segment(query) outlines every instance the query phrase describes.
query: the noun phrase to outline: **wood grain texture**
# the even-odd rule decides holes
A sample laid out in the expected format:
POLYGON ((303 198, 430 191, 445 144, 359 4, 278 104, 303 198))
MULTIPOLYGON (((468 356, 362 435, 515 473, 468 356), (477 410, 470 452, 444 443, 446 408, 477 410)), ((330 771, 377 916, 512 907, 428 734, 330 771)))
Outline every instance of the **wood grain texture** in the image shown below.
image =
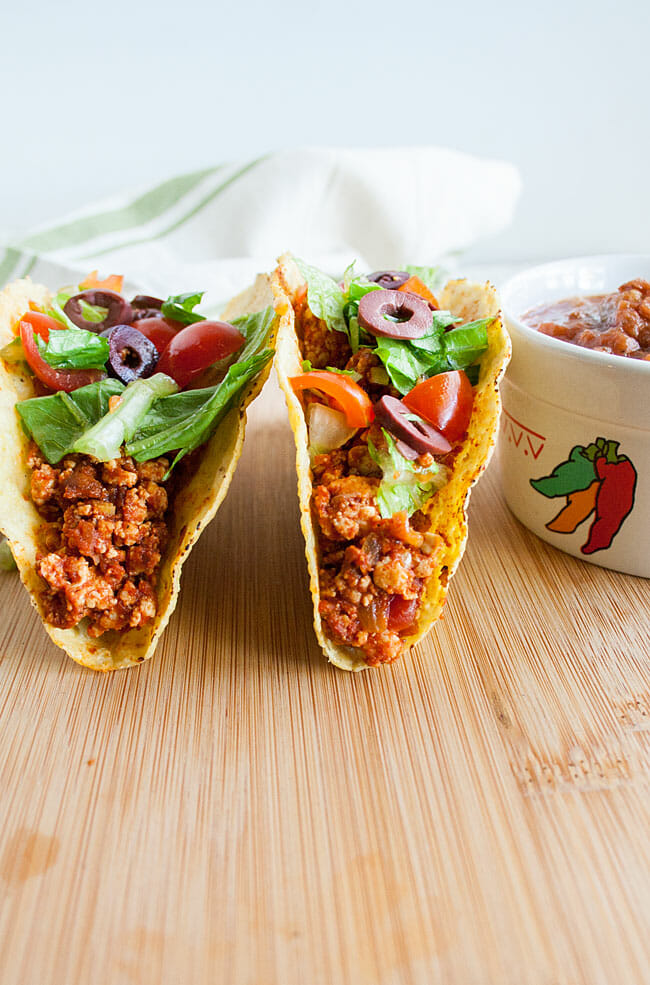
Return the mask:
POLYGON ((241 985, 645 985, 650 979, 650 695, 648 583, 589 566, 553 550, 520 527, 503 505, 494 464, 472 495, 468 551, 450 590, 445 617, 412 655, 390 668, 351 676, 326 665, 315 642, 296 499, 292 441, 280 395, 271 383, 253 409, 246 447, 227 500, 185 566, 181 601, 152 662, 134 670, 99 676, 72 663, 48 641, 15 576, 0 581, 0 981, 25 985, 232 983, 241 985))

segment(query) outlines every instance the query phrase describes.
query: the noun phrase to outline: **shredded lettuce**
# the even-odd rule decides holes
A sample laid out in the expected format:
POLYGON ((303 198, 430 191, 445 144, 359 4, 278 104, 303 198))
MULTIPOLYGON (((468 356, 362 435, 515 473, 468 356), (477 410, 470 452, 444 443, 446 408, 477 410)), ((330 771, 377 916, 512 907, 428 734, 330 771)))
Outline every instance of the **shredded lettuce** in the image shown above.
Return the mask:
POLYGON ((377 501, 382 518, 389 518, 401 511, 405 511, 409 517, 424 505, 431 497, 447 480, 447 468, 436 463, 429 469, 422 469, 406 458, 400 453, 392 436, 382 427, 382 431, 387 445, 386 450, 378 449, 369 438, 368 449, 371 459, 382 469, 383 477, 377 495, 377 501))
MULTIPOLYGON (((313 315, 325 321, 329 329, 343 332, 347 335, 353 354, 362 346, 373 348, 384 366, 392 383, 401 394, 406 394, 422 379, 447 371, 461 369, 467 371, 473 385, 478 379, 478 367, 474 366, 487 349, 487 329, 493 318, 481 319, 466 325, 453 327, 460 320, 447 311, 434 311, 431 328, 426 336, 416 339, 392 339, 370 335, 361 328, 358 318, 359 301, 368 292, 381 289, 379 285, 354 272, 354 262, 347 267, 343 276, 343 289, 330 277, 296 257, 296 263, 307 283, 308 303, 313 315)), ((418 277, 433 291, 439 288, 446 274, 442 268, 407 265, 404 269, 410 274, 418 277)))
POLYGON ((150 378, 133 380, 122 392, 120 402, 114 410, 107 413, 75 441, 72 451, 93 456, 100 461, 106 461, 119 457, 122 444, 132 438, 154 401, 178 390, 177 384, 169 377, 159 372, 150 378))
MULTIPOLYGON (((351 378, 356 382, 362 378, 360 374, 353 370, 338 369, 338 368, 331 366, 324 367, 327 371, 351 378)), ((302 360, 302 366, 303 372, 311 372, 315 369, 310 360, 302 360)))
MULTIPOLYGON (((393 384, 400 393, 405 394, 411 390, 419 380, 452 370, 468 370, 486 350, 488 342, 487 329, 494 319, 486 318, 447 331, 439 324, 433 333, 422 338, 408 341, 384 338, 378 338, 376 352, 386 369, 393 384)), ((446 313, 441 313, 450 319, 449 324, 455 321, 446 313)))
POLYGON ((383 364, 389 376, 392 383, 401 394, 406 394, 413 388, 418 380, 427 375, 429 363, 425 353, 421 354, 403 341, 387 338, 379 338, 377 341, 376 354, 383 364))
POLYGON ((77 327, 65 313, 62 306, 55 299, 50 302, 49 307, 44 309, 44 314, 45 314, 59 322, 67 329, 73 329, 77 327))
POLYGON ((62 391, 52 395, 27 399, 16 404, 16 409, 25 431, 37 444, 49 464, 54 465, 63 457, 71 452, 76 441, 108 412, 109 397, 124 392, 124 385, 116 379, 110 378, 79 388, 70 393, 62 391))
POLYGON ((109 343, 107 339, 91 331, 74 327, 66 329, 49 331, 49 340, 45 343, 42 338, 36 334, 35 339, 41 357, 51 366, 58 369, 103 369, 109 357, 109 343))
POLYGON ((298 258, 293 258, 307 284, 307 295, 309 307, 314 316, 326 322, 328 329, 341 332, 347 335, 347 326, 343 311, 345 299, 342 291, 337 283, 327 275, 298 258))
POLYGON ((406 265, 404 269, 409 275, 418 277, 432 293, 436 293, 444 284, 448 274, 442 266, 424 266, 406 265))
POLYGON ((346 293, 348 301, 357 302, 364 296, 369 293, 382 289, 378 283, 372 282, 362 277, 357 277, 351 281, 347 289, 346 293))
POLYGON ((350 344, 353 354, 357 354, 361 341, 361 330, 357 315, 355 314, 349 317, 349 336, 350 344))

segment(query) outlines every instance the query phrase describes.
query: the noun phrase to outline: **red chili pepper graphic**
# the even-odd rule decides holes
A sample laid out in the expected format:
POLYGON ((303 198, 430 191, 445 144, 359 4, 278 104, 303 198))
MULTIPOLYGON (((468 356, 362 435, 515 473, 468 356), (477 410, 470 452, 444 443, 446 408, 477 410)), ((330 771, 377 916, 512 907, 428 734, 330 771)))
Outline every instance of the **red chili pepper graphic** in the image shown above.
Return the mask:
POLYGON ((596 498, 595 517, 592 523, 587 541, 581 548, 581 553, 590 554, 609 547, 622 524, 633 508, 637 474, 630 460, 624 457, 612 462, 603 457, 598 457, 595 462, 596 473, 601 481, 596 498))

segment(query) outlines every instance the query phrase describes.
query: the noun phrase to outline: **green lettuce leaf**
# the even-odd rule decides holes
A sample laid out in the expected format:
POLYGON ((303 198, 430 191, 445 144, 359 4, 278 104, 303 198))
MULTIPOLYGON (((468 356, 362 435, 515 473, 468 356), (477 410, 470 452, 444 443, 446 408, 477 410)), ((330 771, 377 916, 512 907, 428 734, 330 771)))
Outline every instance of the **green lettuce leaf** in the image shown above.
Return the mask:
POLYGON ((381 290, 381 286, 377 283, 369 281, 364 277, 359 276, 351 280, 347 288, 346 293, 348 301, 358 301, 367 294, 377 290, 381 290))
POLYGON ((376 353, 386 369, 392 383, 401 394, 406 394, 413 388, 419 379, 429 375, 428 371, 431 361, 426 352, 421 352, 413 348, 407 343, 395 339, 385 338, 378 338, 377 342, 376 353))
POLYGON ((194 293, 187 293, 168 297, 162 305, 161 309, 163 316, 186 325, 194 323, 201 320, 205 320, 205 316, 199 314, 193 310, 201 301, 205 292, 196 292, 194 293))
POLYGON ((371 457, 382 470, 383 476, 376 498, 382 518, 389 518, 401 511, 405 511, 409 517, 424 505, 431 497, 447 480, 447 469, 435 463, 431 469, 425 470, 420 468, 400 453, 392 436, 382 427, 382 432, 386 441, 386 450, 378 449, 370 439, 368 443, 368 450, 371 457))
POLYGON ((443 338, 446 331, 452 326, 460 320, 451 315, 449 311, 434 311, 432 314, 433 318, 431 328, 428 334, 420 338, 410 340, 410 343, 414 348, 423 349, 434 352, 438 352, 443 346, 443 338))
POLYGON ((116 379, 109 378, 78 389, 69 394, 62 391, 49 396, 31 398, 15 404, 25 432, 33 438, 49 464, 54 465, 71 452, 76 441, 91 427, 108 412, 109 397, 124 392, 124 385, 116 379))
POLYGON ((140 461, 157 457, 170 451, 177 451, 172 468, 188 453, 208 439, 216 429, 219 423, 242 395, 245 387, 263 368, 273 356, 273 349, 266 348, 275 317, 274 307, 270 306, 261 311, 234 319, 232 323, 247 341, 238 354, 236 361, 229 367, 223 380, 215 386, 193 391, 187 391, 162 398, 154 404, 140 425, 137 432, 127 446, 127 452, 140 461))
POLYGON ((297 258, 293 258, 307 284, 307 290, 308 304, 311 311, 317 318, 324 320, 330 330, 338 331, 347 335, 347 326, 343 311, 345 300, 343 292, 334 280, 316 268, 297 258))
POLYGON ((464 369, 476 361, 486 351, 488 343, 487 328, 495 319, 487 318, 451 330, 443 335, 444 351, 451 369, 464 369))
POLYGON ((172 468, 188 453, 198 447, 209 438, 225 415, 234 406, 237 397, 241 395, 247 383, 256 376, 273 356, 273 350, 266 349, 243 362, 236 363, 230 366, 223 381, 216 386, 194 391, 181 392, 158 400, 144 419, 132 441, 127 443, 126 451, 138 461, 156 458, 171 451, 177 451, 172 468))
MULTIPOLYGON (((446 331, 439 325, 436 331, 422 338, 408 341, 382 338, 378 338, 376 352, 386 369, 393 384, 400 393, 405 394, 411 390, 420 379, 430 377, 446 371, 461 369, 466 370, 476 362, 487 349, 487 327, 494 320, 489 317, 446 331)), ((476 382, 475 373, 470 376, 476 382)))
POLYGON ((75 327, 58 331, 54 330, 50 331, 47 344, 38 334, 34 336, 41 357, 51 366, 58 369, 103 369, 109 357, 109 343, 107 339, 91 331, 75 327))
POLYGON ((236 363, 242 363, 262 350, 267 344, 270 333, 276 319, 275 308, 271 305, 261 311, 238 317, 232 320, 231 324, 244 336, 246 343, 236 354, 236 363))

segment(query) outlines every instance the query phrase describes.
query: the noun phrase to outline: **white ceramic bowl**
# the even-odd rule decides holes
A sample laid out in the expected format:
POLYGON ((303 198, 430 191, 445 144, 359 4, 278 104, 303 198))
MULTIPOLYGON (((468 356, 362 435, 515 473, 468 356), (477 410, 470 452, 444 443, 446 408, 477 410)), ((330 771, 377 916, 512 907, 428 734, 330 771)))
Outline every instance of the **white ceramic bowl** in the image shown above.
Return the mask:
MULTIPOLYGON (((512 278, 501 291, 504 314, 513 345, 513 358, 502 386, 503 408, 499 453, 502 481, 507 503, 516 517, 539 537, 563 551, 594 564, 635 575, 650 577, 650 362, 596 352, 542 334, 522 323, 520 316, 539 304, 576 296, 614 291, 624 282, 639 277, 650 280, 650 255, 614 255, 567 259, 532 268, 512 278), (598 438, 619 442, 618 453, 630 460, 624 468, 604 470, 602 462, 594 467, 594 491, 599 498, 593 511, 571 532, 557 532, 547 527, 569 502, 567 495, 546 496, 532 486, 530 482, 548 476, 571 456, 572 450, 594 444, 598 438), (631 508, 607 547, 610 531, 631 500, 630 485, 634 478, 631 468, 637 473, 631 508)), ((574 520, 588 507, 584 498, 575 500, 583 509, 572 511, 574 520)), ((560 485, 546 483, 546 492, 560 485)))

